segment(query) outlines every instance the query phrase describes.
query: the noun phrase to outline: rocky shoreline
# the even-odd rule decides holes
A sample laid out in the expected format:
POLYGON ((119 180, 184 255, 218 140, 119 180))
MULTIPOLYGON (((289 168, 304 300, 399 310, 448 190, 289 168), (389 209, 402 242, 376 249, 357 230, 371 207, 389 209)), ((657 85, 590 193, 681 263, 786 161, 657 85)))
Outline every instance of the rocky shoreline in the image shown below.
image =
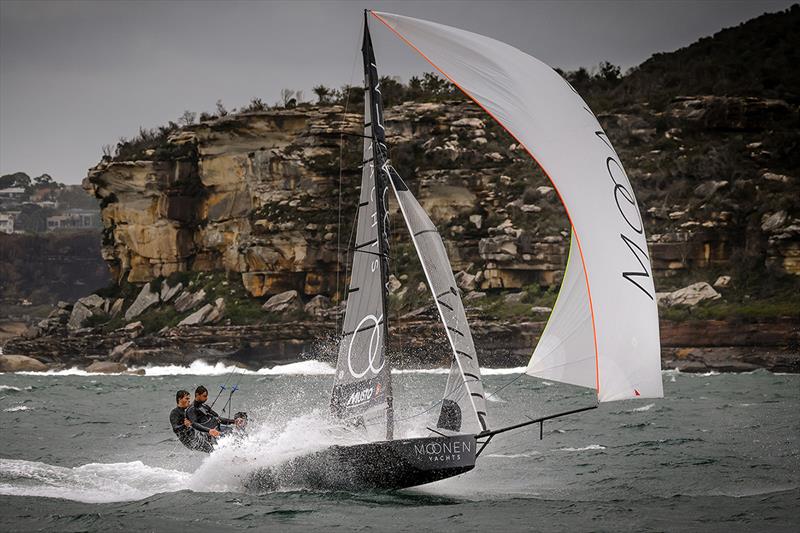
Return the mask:
MULTIPOLYGON (((125 327, 110 333, 79 331, 65 336, 15 337, 7 341, 0 357, 0 371, 39 370, 56 370, 75 367, 97 372, 121 372, 134 367, 170 365, 187 366, 198 359, 213 364, 220 362, 255 369, 313 359, 334 364, 336 355, 334 336, 337 327, 334 320, 235 326, 217 325, 175 327, 158 335, 143 335, 141 326, 125 327), (8 357, 24 355, 32 360, 13 366, 8 357)), ((691 372, 744 372, 762 369, 777 372, 800 373, 800 328, 796 319, 787 318, 744 322, 732 320, 661 321, 662 351, 662 368, 691 372)), ((545 325, 544 321, 517 322, 477 321, 471 325, 482 366, 497 368, 526 366, 533 347, 545 325)), ((390 353, 395 354, 395 366, 402 368, 445 368, 449 361, 449 353, 438 323, 427 320, 407 321, 391 329, 390 353)))

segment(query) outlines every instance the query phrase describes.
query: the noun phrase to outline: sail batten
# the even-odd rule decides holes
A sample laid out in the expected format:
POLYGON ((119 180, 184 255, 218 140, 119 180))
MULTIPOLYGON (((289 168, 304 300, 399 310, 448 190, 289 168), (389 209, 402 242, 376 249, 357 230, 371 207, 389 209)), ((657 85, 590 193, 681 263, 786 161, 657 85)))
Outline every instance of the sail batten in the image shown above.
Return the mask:
POLYGON ((559 380, 597 389, 599 402, 639 397, 659 397, 663 395, 660 371, 660 343, 652 274, 641 217, 632 187, 620 160, 591 110, 571 86, 549 66, 509 45, 484 36, 440 24, 392 14, 371 13, 424 58, 511 134, 547 174, 564 206, 573 229, 571 271, 564 274, 580 293, 559 307, 535 351, 528 370, 535 375, 558 374, 559 380), (580 317, 575 323, 556 326, 571 316, 580 317))

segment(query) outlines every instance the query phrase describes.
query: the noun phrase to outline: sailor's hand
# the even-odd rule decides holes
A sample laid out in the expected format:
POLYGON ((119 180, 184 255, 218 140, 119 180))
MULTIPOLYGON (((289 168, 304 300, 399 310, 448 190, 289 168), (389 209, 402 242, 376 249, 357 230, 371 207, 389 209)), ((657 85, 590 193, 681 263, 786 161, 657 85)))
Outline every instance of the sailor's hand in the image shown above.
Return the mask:
POLYGON ((214 429, 210 429, 209 432, 210 435, 214 437, 218 437, 220 436, 220 432, 218 430, 214 429))
POLYGON ((192 425, 191 421, 187 418, 185 418, 183 422, 183 425, 188 428, 192 426, 192 425))

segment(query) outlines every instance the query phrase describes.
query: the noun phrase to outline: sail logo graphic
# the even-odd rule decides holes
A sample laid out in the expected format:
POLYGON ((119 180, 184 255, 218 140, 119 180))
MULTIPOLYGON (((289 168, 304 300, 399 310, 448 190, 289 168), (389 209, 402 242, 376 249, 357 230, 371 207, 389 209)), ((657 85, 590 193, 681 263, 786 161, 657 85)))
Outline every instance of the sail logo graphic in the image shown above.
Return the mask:
POLYGON ((347 356, 347 361, 349 372, 354 378, 359 379, 371 372, 376 375, 382 370, 385 364, 385 360, 380 360, 380 366, 375 366, 376 361, 379 357, 381 345, 380 341, 381 337, 379 325, 381 321, 382 317, 375 317, 375 315, 370 314, 363 317, 356 327, 349 344, 347 356), (352 357, 354 344, 357 338, 357 333, 367 329, 373 329, 367 347, 367 366, 363 371, 358 372, 353 368, 352 357), (373 324, 369 325, 370 321, 373 324))
POLYGON ((374 389, 370 386, 369 388, 354 392, 350 395, 346 403, 346 407, 350 407, 369 401, 373 397, 373 393, 374 389))

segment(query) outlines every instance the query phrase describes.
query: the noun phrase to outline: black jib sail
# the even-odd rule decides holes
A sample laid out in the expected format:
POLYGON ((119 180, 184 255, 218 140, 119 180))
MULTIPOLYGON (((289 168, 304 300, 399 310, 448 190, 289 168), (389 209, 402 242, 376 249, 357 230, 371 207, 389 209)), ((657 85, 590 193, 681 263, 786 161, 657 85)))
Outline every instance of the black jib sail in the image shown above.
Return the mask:
POLYGON ((387 322, 386 285, 388 278, 388 252, 386 198, 388 191, 388 177, 386 173, 387 153, 383 123, 383 108, 371 39, 365 17, 362 51, 365 77, 365 107, 362 179, 354 244, 351 277, 348 293, 344 323, 331 402, 332 413, 337 417, 365 427, 370 439, 393 438, 393 417, 390 367, 386 359, 387 322))
POLYGON ((452 351, 451 367, 437 424, 438 428, 456 432, 467 432, 478 433, 487 429, 485 399, 476 352, 460 294, 444 244, 436 227, 395 170, 390 167, 391 182, 440 316, 452 351))

